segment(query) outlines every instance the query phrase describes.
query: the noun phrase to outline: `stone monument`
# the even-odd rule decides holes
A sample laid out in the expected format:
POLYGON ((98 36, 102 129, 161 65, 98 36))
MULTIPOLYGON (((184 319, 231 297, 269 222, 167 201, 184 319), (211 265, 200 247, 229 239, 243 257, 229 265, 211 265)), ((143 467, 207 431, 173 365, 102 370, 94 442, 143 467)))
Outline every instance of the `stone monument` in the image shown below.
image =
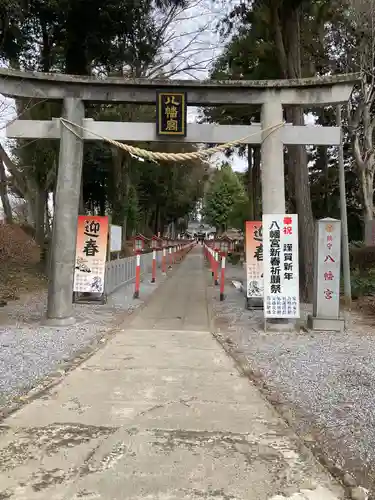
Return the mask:
POLYGON ((341 221, 336 219, 326 218, 316 222, 315 268, 314 271, 314 291, 313 314, 308 317, 308 324, 311 329, 316 330, 342 331, 344 328, 344 319, 340 317, 340 299, 341 245, 341 221))

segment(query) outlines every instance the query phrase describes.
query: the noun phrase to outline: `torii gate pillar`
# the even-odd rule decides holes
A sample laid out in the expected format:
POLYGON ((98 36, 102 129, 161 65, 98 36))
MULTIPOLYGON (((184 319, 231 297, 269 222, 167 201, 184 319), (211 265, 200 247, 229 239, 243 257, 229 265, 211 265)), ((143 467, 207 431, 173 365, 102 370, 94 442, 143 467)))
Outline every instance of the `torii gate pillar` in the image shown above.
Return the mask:
POLYGON ((261 148, 261 168, 262 190, 262 211, 266 214, 273 214, 285 213, 285 202, 284 157, 283 149, 284 147, 281 128, 270 129, 279 125, 283 122, 283 110, 281 102, 274 92, 269 92, 268 97, 262 105, 261 112, 262 139, 261 148))
MULTIPOLYGON (((76 127, 76 135, 65 127, 61 127, 61 133, 55 202, 53 224, 50 266, 50 272, 48 294, 47 317, 44 323, 53 326, 66 326, 74 323, 75 319, 72 313, 72 286, 74 270, 76 247, 77 224, 79 208, 80 191, 82 179, 83 149, 82 131, 76 127)), ((84 104, 79 98, 65 98, 63 102, 63 117, 76 124, 82 125, 85 113, 84 104)))

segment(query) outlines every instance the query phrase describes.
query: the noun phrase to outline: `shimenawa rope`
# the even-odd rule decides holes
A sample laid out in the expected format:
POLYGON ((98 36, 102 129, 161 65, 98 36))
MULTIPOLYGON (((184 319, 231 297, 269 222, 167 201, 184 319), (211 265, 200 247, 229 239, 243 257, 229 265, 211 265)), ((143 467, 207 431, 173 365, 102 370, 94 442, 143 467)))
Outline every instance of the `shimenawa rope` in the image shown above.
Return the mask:
MULTIPOLYGON (((132 155, 152 161, 158 160, 165 161, 182 161, 204 159, 208 156, 225 150, 232 147, 249 142, 248 139, 258 134, 258 132, 253 133, 245 137, 214 147, 205 149, 200 151, 185 153, 173 153, 155 152, 143 149, 119 142, 96 133, 84 127, 64 118, 60 118, 61 123, 72 133, 82 140, 81 136, 70 126, 75 127, 99 138, 106 142, 126 151, 132 155)), ((282 122, 263 130, 267 135, 265 136, 267 137, 277 130, 284 126, 286 122, 282 122)), ((263 142, 265 137, 261 138, 263 142)))

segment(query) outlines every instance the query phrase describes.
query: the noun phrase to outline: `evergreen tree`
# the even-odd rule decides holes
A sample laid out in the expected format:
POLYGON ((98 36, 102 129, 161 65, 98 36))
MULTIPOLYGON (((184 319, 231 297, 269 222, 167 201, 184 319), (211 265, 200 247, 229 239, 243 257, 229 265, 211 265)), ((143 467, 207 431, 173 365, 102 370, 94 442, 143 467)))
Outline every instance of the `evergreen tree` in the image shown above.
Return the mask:
POLYGON ((216 173, 205 195, 203 213, 206 222, 215 227, 219 234, 227 230, 235 213, 239 206, 245 202, 245 195, 243 187, 239 178, 233 171, 231 167, 228 163, 224 163, 216 173))

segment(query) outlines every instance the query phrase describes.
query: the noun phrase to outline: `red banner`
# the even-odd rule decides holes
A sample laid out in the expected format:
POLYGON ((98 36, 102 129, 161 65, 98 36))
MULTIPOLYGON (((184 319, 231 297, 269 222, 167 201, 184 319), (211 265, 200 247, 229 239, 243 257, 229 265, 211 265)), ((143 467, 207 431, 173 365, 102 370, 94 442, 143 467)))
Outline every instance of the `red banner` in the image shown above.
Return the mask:
POLYGON ((79 292, 104 293, 105 266, 106 262, 108 238, 108 216, 78 216, 78 223, 77 232, 76 255, 73 292, 79 292))
POLYGON ((263 254, 262 231, 262 221, 246 221, 245 233, 246 245, 246 260, 247 282, 247 298, 263 298, 263 254))

